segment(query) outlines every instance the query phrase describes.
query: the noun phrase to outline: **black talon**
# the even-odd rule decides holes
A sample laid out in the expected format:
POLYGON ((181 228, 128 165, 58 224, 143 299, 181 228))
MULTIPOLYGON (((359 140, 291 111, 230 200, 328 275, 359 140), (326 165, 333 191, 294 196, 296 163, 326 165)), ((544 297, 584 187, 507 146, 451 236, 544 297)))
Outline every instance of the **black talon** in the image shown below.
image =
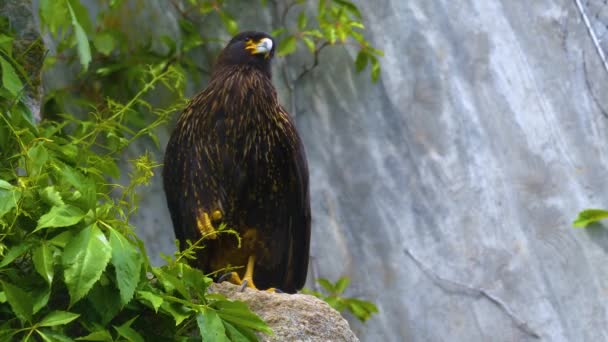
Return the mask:
POLYGON ((244 290, 246 287, 248 283, 248 280, 244 279, 246 280, 243 280, 241 286, 239 290, 239 292, 244 292, 244 290))
POLYGON ((274 289, 276 293, 286 293, 280 289, 276 288, 274 289))
POLYGON ((221 283, 227 280, 231 277, 232 273, 233 272, 227 272, 229 273, 224 273, 224 274, 217 278, 216 283, 221 283))

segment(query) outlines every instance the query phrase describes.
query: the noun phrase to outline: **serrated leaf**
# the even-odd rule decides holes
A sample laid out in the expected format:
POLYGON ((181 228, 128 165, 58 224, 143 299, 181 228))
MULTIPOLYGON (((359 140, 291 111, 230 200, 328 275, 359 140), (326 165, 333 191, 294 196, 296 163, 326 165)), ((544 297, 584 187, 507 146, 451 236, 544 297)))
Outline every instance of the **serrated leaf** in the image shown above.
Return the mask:
POLYGON ((280 56, 284 56, 293 53, 296 49, 296 37, 292 35, 290 35, 282 40, 280 44, 279 43, 278 54, 280 56))
POLYGON ((222 321, 216 312, 212 310, 204 309, 196 315, 196 319, 199 330, 203 341, 210 341, 227 342, 229 341, 222 321))
POLYGON ((347 277, 341 277, 335 284, 335 293, 337 294, 339 294, 343 293, 346 288, 349 284, 350 283, 350 279, 347 277))
POLYGON ((601 209, 588 209, 580 212, 577 217, 573 223, 573 227, 582 227, 582 228, 586 227, 590 224, 595 223, 601 220, 608 218, 608 211, 601 209))
POLYGON ((357 55, 355 62, 355 67, 357 72, 362 72, 360 71, 364 70, 368 63, 369 58, 367 53, 363 50, 361 50, 357 55))
POLYGON ((297 23, 298 21, 298 29, 301 31, 305 29, 307 25, 308 17, 303 10, 299 15, 298 18, 297 23))
POLYGON ((68 227, 76 224, 84 218, 86 214, 79 208, 68 204, 63 206, 55 206, 51 208, 49 212, 39 218, 37 227, 34 232, 44 228, 63 227, 68 227))
POLYGON ((53 254, 51 248, 45 243, 44 243, 34 249, 32 257, 35 269, 48 284, 51 284, 53 279, 54 274, 53 263, 53 254))
POLYGON ((1 218, 15 208, 16 208, 19 201, 21 199, 22 193, 21 189, 14 187, 10 188, 12 189, 0 189, 0 218, 1 218))
POLYGON ((144 299, 150 303, 156 312, 158 312, 158 310, 163 303, 164 299, 160 296, 148 291, 139 291, 137 292, 140 297, 140 299, 144 299))
POLYGON ((142 263, 141 256, 136 248, 122 235, 113 229, 111 229, 109 242, 112 249, 112 256, 111 261, 115 268, 116 274, 117 285, 119 289, 122 304, 125 305, 130 301, 139 282, 142 263))
POLYGON ((257 342, 258 338, 252 330, 242 327, 238 330, 233 324, 223 321, 224 326, 227 334, 231 342, 257 342))
POLYGON ((2 71, 2 84, 4 88, 8 90, 11 95, 16 96, 19 94, 23 87, 22 83, 19 77, 10 62, 6 60, 3 56, 0 56, 0 64, 2 71))
POLYGON ((237 326, 241 326, 266 333, 267 334, 272 335, 273 334, 272 330, 261 318, 251 311, 245 303, 238 301, 218 301, 213 303, 213 305, 217 310, 217 314, 224 320, 236 324, 237 326))
POLYGON ((101 32, 96 34, 93 40, 94 45, 97 50, 104 55, 108 56, 114 50, 115 46, 115 41, 114 37, 111 33, 107 32, 101 32))
POLYGON ((162 310, 172 316, 175 320, 176 326, 182 323, 185 319, 189 318, 192 313, 192 311, 183 305, 175 303, 164 302, 161 306, 162 310))
POLYGON ((114 283, 108 281, 104 282, 98 281, 86 296, 86 300, 94 310, 100 316, 100 320, 97 321, 104 325, 108 323, 120 312, 122 306, 119 291, 114 285, 114 283), (101 284, 106 282, 108 284, 101 284))
POLYGON ((64 206, 65 204, 60 193, 60 192, 55 189, 55 186, 48 186, 39 192, 39 193, 41 197, 47 204, 55 206, 64 206))
POLYGON ((1 284, 5 294, 8 302, 12 310, 15 314, 22 322, 31 320, 31 317, 33 313, 33 301, 31 297, 27 292, 16 286, 7 282, 0 280, 0 284, 1 284))
POLYGON ((66 1, 69 11, 72 25, 74 29, 75 36, 79 58, 84 70, 86 71, 92 59, 91 54, 88 38, 85 31, 79 22, 77 17, 69 0, 66 1))
POLYGON ((29 177, 34 177, 40 174, 44 165, 45 165, 49 157, 47 149, 41 144, 37 144, 28 150, 27 155, 28 156, 27 163, 27 169, 29 177))
POLYGON ((119 333, 120 336, 124 337, 127 341, 132 342, 144 342, 143 338, 137 331, 130 327, 130 325, 134 322, 137 317, 135 317, 120 326, 114 326, 115 330, 119 333))
POLYGON ((111 257, 111 248, 109 243, 102 231, 94 224, 85 228, 72 239, 65 248, 63 255, 64 275, 67 288, 70 295, 70 304, 72 305, 78 301, 88 293, 105 269, 111 257))
POLYGON ((55 326, 60 325, 64 325, 74 320, 80 316, 80 314, 73 313, 65 311, 61 311, 57 310, 49 313, 38 323, 38 326, 45 327, 55 326))
POLYGON ((109 342, 113 341, 113 339, 111 333, 106 330, 98 330, 100 331, 96 331, 84 336, 76 338, 76 340, 83 341, 104 341, 109 342))
POLYGON ((29 241, 25 241, 11 247, 6 255, 5 255, 0 263, 0 268, 8 265, 11 263, 26 252, 32 247, 32 243, 29 241))
POLYGON ((59 247, 64 248, 67 244, 73 238, 74 234, 72 231, 68 230, 65 231, 57 235, 48 241, 52 244, 59 247))
POLYGON ((32 298, 33 306, 33 314, 35 314, 43 308, 46 307, 50 298, 51 290, 51 286, 44 286, 42 287, 36 288, 30 291, 30 297, 32 298))

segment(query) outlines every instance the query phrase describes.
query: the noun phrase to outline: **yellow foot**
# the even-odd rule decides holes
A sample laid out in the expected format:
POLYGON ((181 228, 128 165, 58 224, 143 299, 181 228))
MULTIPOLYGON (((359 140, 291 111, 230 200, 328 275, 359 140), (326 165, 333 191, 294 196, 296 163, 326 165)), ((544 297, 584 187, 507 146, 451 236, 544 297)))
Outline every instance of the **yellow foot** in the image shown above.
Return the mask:
POLYGON ((197 220, 197 227, 200 233, 207 238, 212 239, 216 239, 217 235, 215 227, 212 225, 211 220, 215 221, 219 221, 222 217, 222 213, 218 210, 212 211, 211 217, 204 211, 200 210, 197 220))

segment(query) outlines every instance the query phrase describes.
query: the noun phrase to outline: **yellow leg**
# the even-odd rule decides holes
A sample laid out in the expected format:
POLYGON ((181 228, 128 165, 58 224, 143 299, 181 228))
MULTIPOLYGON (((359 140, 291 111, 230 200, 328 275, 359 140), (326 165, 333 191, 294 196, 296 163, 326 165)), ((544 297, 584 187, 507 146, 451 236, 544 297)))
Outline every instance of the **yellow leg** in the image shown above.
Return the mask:
POLYGON ((221 220, 222 214, 220 210, 216 210, 212 212, 211 217, 205 212, 199 210, 199 216, 197 220, 197 227, 200 233, 210 239, 216 239, 217 237, 216 230, 211 221, 212 220, 216 221, 221 220))
MULTIPOLYGON (((237 272, 232 272, 228 281, 234 284, 242 286, 243 291, 246 286, 253 289, 258 290, 253 281, 253 276, 255 261, 255 255, 251 255, 248 259, 247 267, 244 275, 242 279, 240 277, 237 272)), ((265 291, 276 292, 275 288, 270 288, 265 291)))

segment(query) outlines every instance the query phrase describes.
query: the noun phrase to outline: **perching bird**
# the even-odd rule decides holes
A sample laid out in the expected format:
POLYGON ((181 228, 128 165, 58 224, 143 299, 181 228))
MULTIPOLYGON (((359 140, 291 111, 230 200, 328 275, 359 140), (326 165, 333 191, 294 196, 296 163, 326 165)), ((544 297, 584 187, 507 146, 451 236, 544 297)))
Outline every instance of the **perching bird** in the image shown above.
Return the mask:
POLYGON ((233 281, 260 289, 276 288, 288 293, 294 293, 304 285, 308 264, 311 214, 310 209, 308 168, 303 145, 290 116, 278 102, 277 94, 271 80, 271 63, 276 47, 274 39, 263 32, 242 32, 234 37, 221 52, 215 65, 207 88, 192 99, 181 115, 166 149, 163 175, 164 187, 175 233, 183 249, 188 239, 195 243, 204 233, 209 237, 197 255, 196 266, 208 273, 230 266, 244 266, 238 274, 233 274, 233 281), (221 223, 239 232, 243 245, 238 249, 236 238, 227 234, 214 234, 221 223))

